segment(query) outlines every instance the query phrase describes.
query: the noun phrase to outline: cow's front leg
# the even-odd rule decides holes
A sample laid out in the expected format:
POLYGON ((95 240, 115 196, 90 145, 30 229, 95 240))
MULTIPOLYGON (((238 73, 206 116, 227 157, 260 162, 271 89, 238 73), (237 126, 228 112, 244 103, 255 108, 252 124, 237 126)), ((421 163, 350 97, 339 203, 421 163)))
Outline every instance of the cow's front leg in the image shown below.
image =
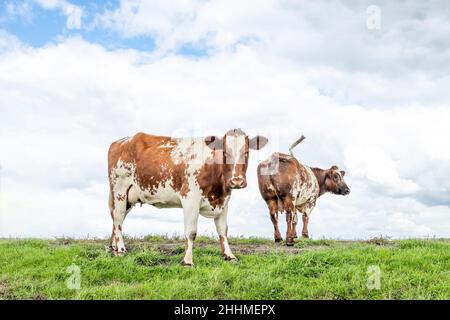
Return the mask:
POLYGON ((223 212, 217 217, 214 219, 217 231, 219 236, 219 240, 223 257, 227 261, 237 261, 237 259, 232 252, 228 242, 227 235, 228 231, 227 218, 227 208, 225 208, 223 212))
POLYGON ((116 193, 114 200, 114 209, 112 210, 113 226, 112 236, 111 247, 113 251, 116 255, 121 255, 125 253, 126 249, 124 241, 122 232, 123 224, 126 214, 127 210, 127 203, 126 192, 122 193, 116 193))
POLYGON ((189 267, 193 267, 193 244, 197 235, 197 227, 199 214, 199 210, 200 206, 192 203, 187 202, 183 204, 184 218, 185 242, 185 251, 184 256, 182 261, 182 265, 189 267))

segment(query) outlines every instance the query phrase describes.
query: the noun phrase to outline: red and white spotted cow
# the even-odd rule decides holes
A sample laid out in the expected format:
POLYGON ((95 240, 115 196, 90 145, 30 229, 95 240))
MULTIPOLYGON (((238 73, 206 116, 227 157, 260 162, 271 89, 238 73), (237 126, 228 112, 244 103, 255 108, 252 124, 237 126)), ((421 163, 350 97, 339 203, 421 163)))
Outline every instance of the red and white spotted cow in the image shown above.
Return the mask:
MULTIPOLYGON (((274 234, 275 242, 280 242, 282 239, 278 226, 278 213, 286 213, 287 228, 286 239, 286 243, 289 247, 294 244, 294 238, 297 238, 296 228, 297 222, 297 209, 302 215, 303 225, 302 236, 308 239, 308 229, 309 215, 315 206, 317 198, 327 192, 343 195, 349 194, 350 190, 343 179, 345 172, 339 170, 338 166, 333 166, 329 169, 310 168, 310 167, 300 164, 293 155, 291 150, 291 155, 279 153, 274 153, 266 160, 259 164, 257 171, 259 187, 261 194, 269 209, 270 217, 274 227, 274 234)), ((304 139, 303 135, 302 137, 294 143, 290 150, 304 139)))
POLYGON ((246 174, 250 149, 258 150, 267 144, 267 139, 259 135, 251 139, 239 128, 227 132, 223 138, 212 136, 204 138, 175 138, 151 135, 140 133, 131 138, 125 138, 112 144, 109 151, 110 208, 113 224, 111 248, 117 255, 126 252, 122 231, 124 219, 133 206, 138 203, 146 203, 159 208, 182 208, 184 212, 184 228, 186 240, 185 254, 182 263, 186 266, 193 266, 192 250, 197 231, 197 223, 199 215, 214 219, 220 242, 223 255, 226 260, 235 260, 236 258, 231 251, 227 239, 227 209, 232 189, 246 188, 246 174))

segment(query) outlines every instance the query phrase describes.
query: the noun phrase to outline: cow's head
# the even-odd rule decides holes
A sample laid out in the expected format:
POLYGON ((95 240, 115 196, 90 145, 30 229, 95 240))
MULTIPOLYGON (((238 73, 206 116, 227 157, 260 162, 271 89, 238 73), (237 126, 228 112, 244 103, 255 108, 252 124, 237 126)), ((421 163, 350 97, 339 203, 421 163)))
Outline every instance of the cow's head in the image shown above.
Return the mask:
POLYGON ((346 171, 342 171, 336 166, 332 166, 330 169, 326 170, 326 175, 325 182, 326 190, 335 194, 346 195, 350 194, 350 190, 344 180, 345 172, 346 171))
POLYGON ((246 173, 248 165, 249 153, 249 149, 258 150, 264 147, 267 143, 268 139, 262 136, 256 136, 251 139, 240 129, 234 129, 228 131, 223 138, 212 136, 205 138, 205 142, 211 149, 223 152, 222 153, 219 162, 224 168, 223 172, 227 188, 238 189, 246 187, 246 173))

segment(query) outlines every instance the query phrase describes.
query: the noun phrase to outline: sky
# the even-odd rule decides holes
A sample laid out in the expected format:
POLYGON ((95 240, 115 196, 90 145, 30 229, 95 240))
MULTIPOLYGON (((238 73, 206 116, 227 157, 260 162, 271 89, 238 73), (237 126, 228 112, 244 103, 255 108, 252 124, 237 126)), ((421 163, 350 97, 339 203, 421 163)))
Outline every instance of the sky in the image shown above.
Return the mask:
MULTIPOLYGON (((281 0, 237 1, 233 0, 165 1, 0 0, 0 237, 108 237, 113 226, 108 210, 107 151, 111 142, 139 132, 176 137, 222 135, 231 128, 241 128, 251 136, 260 134, 270 138, 267 147, 250 155, 247 189, 233 191, 229 209, 229 231, 230 235, 272 237, 273 229, 266 206, 257 189, 256 166, 273 152, 287 152, 290 145, 303 133, 307 139, 294 152, 301 163, 315 167, 328 168, 335 164, 347 172, 345 179, 352 191, 347 197, 326 194, 319 199, 310 219, 311 238, 364 239, 379 236, 398 238, 423 237, 450 237, 450 79, 450 7, 447 1, 319 1, 281 0)), ((144 206, 133 210, 124 222, 124 233, 134 236, 153 234, 183 234, 182 209, 160 209, 144 206)), ((200 216, 199 234, 215 235, 214 222, 200 216)), ((281 216, 282 232, 287 228, 281 216)))

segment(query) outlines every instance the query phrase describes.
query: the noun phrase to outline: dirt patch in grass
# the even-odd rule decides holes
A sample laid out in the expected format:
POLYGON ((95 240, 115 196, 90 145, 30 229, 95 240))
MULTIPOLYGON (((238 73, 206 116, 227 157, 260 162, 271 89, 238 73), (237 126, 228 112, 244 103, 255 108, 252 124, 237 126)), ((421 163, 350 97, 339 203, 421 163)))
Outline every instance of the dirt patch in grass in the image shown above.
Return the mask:
POLYGON ((0 300, 14 299, 15 297, 13 293, 13 290, 9 288, 8 283, 7 284, 6 280, 0 280, 0 300))
MULTIPOLYGON (((297 254, 303 251, 323 248, 323 246, 314 246, 301 248, 295 247, 289 247, 285 245, 280 243, 271 245, 265 244, 230 244, 231 249, 234 253, 241 254, 261 254, 276 253, 297 254)), ((166 243, 164 244, 154 244, 156 245, 149 244, 149 246, 167 254, 171 254, 172 255, 181 253, 185 250, 182 243, 166 243)), ((201 243, 195 243, 194 248, 213 248, 216 246, 218 251, 220 248, 219 243, 213 244, 199 242, 201 243)))
POLYGON ((47 300, 47 298, 44 294, 38 293, 33 294, 30 298, 30 300, 47 300))
MULTIPOLYGON (((285 242, 276 243, 267 239, 258 239, 253 243, 237 238, 236 239, 230 238, 230 246, 233 252, 237 254, 290 254, 294 255, 305 251, 318 250, 342 246, 349 246, 354 242, 350 241, 322 240, 309 240, 301 239, 297 240, 294 246, 286 246, 285 242)), ((139 253, 148 250, 155 250, 171 256, 184 253, 184 242, 182 238, 164 238, 164 243, 157 238, 149 237, 142 239, 131 238, 126 240, 126 245, 129 252, 139 253)), ((212 238, 200 237, 195 242, 194 249, 215 249, 220 250, 220 246, 218 241, 212 238)), ((105 241, 100 242, 105 246, 105 241)))

